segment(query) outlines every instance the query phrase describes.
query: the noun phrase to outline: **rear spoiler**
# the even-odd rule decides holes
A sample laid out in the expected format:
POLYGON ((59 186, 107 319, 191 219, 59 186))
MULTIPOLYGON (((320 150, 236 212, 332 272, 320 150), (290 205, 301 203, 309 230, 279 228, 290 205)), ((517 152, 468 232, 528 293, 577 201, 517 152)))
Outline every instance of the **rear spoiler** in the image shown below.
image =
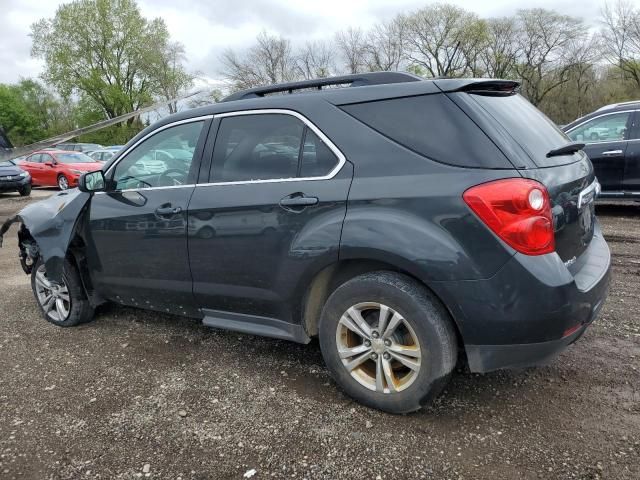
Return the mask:
POLYGON ((488 95, 510 95, 516 93, 520 86, 520 82, 510 80, 490 79, 435 79, 434 82, 443 92, 463 92, 488 95))

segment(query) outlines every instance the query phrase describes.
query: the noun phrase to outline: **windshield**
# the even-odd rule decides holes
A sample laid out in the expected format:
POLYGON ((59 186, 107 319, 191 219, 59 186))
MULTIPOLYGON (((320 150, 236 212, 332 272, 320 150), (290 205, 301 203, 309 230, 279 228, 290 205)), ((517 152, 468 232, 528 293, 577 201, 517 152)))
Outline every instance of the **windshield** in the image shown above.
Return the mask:
POLYGON ((13 161, 9 160, 4 160, 6 161, 0 161, 0 167, 8 167, 15 166, 15 164, 13 161))
POLYGON ((559 156, 547 158, 547 153, 570 142, 569 138, 547 117, 520 94, 504 96, 472 94, 472 98, 478 103, 499 123, 505 128, 510 135, 526 152, 536 165, 543 167, 559 165, 575 162, 576 158, 572 155, 559 156))
POLYGON ((58 162, 67 164, 74 163, 93 163, 96 161, 83 153, 59 153, 55 155, 58 162))

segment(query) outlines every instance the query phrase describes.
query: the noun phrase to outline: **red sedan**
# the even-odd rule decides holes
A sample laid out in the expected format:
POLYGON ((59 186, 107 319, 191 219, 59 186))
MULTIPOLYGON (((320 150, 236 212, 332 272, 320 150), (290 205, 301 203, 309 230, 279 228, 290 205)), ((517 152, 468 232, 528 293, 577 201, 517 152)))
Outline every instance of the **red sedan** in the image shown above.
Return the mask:
POLYGON ((77 186, 77 182, 79 177, 82 173, 99 170, 104 165, 94 160, 83 153, 58 150, 46 150, 35 152, 27 157, 20 165, 21 168, 29 172, 32 178, 32 184, 35 186, 57 186, 62 190, 77 186))

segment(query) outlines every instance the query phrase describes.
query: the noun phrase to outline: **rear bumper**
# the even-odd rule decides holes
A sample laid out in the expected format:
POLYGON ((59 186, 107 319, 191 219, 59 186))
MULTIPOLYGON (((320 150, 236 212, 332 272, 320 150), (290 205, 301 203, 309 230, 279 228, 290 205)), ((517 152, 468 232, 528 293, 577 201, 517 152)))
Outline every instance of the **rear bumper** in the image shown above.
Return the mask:
POLYGON ((466 352, 469 365, 471 371, 483 373, 501 369, 522 368, 547 364, 562 352, 565 348, 579 339, 588 327, 589 323, 579 326, 578 330, 560 339, 537 343, 502 345, 466 345, 466 352))
POLYGON ((598 226, 588 248, 573 266, 567 268, 556 253, 534 257, 517 254, 495 275, 489 279, 476 281, 446 282, 437 286, 436 291, 448 306, 461 331, 471 371, 484 372, 505 368, 518 368, 546 363, 582 335, 590 323, 595 320, 603 306, 608 293, 610 277, 610 252, 600 230, 598 226))

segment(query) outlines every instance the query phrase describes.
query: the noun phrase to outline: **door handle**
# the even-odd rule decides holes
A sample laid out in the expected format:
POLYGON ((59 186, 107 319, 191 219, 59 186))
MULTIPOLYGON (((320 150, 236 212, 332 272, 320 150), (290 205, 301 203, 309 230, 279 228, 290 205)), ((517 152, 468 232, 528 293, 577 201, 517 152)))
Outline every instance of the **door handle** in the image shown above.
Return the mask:
POLYGON ((178 214, 182 212, 182 208, 178 206, 179 207, 173 207, 170 205, 165 205, 158 207, 155 211, 156 215, 161 216, 168 216, 178 214))
POLYGON ((307 196, 302 193, 294 193, 283 198, 279 202, 280 206, 286 210, 291 211, 297 212, 301 211, 307 207, 315 205, 320 201, 317 197, 311 197, 307 196))
POLYGON ((618 156, 623 154, 623 151, 620 149, 616 150, 612 150, 604 151, 602 154, 602 155, 607 156, 618 156))

